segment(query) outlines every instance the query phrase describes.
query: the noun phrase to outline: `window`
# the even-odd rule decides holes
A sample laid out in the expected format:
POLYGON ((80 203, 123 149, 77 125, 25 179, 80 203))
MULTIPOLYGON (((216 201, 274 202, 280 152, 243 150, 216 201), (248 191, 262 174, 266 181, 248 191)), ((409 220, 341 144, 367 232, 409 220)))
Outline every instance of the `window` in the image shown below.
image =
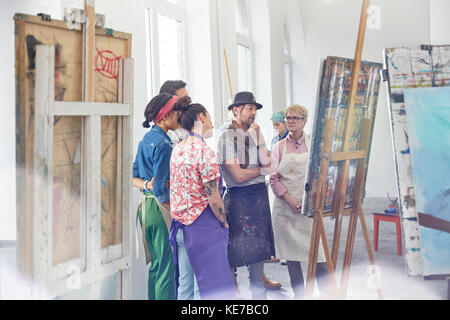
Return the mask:
POLYGON ((149 98, 159 93, 159 89, 166 80, 180 80, 187 81, 187 65, 185 37, 185 18, 183 4, 183 0, 146 0, 146 7, 147 52, 148 98, 149 98))
POLYGON ((292 62, 290 52, 289 40, 287 27, 288 26, 284 25, 284 63, 285 85, 285 91, 287 107, 288 106, 292 104, 292 62))
POLYGON ((245 0, 236 0, 236 10, 235 14, 236 18, 236 27, 237 49, 238 66, 239 86, 239 91, 253 91, 253 46, 251 36, 250 27, 245 0))
POLYGON ((252 61, 251 56, 251 49, 243 45, 239 44, 237 45, 238 53, 238 65, 239 87, 239 91, 252 91, 253 87, 252 82, 252 70, 251 65, 252 61))

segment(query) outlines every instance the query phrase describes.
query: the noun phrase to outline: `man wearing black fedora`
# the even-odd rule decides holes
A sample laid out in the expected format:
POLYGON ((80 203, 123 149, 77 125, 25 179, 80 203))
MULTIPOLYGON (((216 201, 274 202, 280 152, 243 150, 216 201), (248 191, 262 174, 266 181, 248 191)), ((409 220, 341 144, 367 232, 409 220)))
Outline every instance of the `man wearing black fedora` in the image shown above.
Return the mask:
MULTIPOLYGON (((225 131, 219 136, 217 155, 226 185, 226 191, 224 201, 230 233, 229 237, 228 256, 231 269, 247 265, 249 271, 250 285, 253 299, 267 299, 264 280, 264 262, 275 255, 268 191, 265 180, 265 175, 270 173, 271 164, 270 153, 267 148, 264 138, 259 127, 255 122, 256 114, 263 106, 257 102, 252 92, 238 92, 235 97, 233 102, 228 108, 233 114, 234 118, 225 131)), ((279 288, 279 283, 273 283, 279 288)))

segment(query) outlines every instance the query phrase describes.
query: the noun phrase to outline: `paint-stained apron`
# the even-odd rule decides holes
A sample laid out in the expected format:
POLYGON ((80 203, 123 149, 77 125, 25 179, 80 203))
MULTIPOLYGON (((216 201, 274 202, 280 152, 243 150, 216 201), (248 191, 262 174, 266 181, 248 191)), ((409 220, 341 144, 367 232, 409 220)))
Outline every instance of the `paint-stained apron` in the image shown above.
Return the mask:
POLYGON ((234 285, 228 262, 227 247, 229 234, 228 229, 222 228, 218 220, 209 205, 189 227, 185 225, 173 218, 170 235, 170 241, 173 248, 175 268, 175 277, 176 289, 179 285, 178 250, 176 242, 176 235, 179 229, 182 228, 186 251, 197 281, 197 285, 199 290, 201 300, 232 300, 236 299, 234 285))
POLYGON ((274 245, 269 200, 267 187, 265 183, 258 184, 242 187, 236 187, 227 189, 224 199, 224 203, 227 214, 227 220, 230 227, 230 235, 228 245, 228 257, 231 268, 252 264, 269 260, 271 256, 275 256, 275 249, 274 245))
MULTIPOLYGON (((309 254, 313 219, 300 214, 294 214, 290 207, 284 199, 275 197, 272 214, 273 229, 275 241, 276 257, 282 259, 290 261, 300 261, 305 262, 309 260, 309 254)), ((303 198, 307 164, 308 162, 308 152, 300 154, 292 153, 286 153, 286 144, 284 141, 284 146, 278 172, 281 177, 280 181, 286 187, 288 192, 301 204, 303 198)), ((326 262, 321 245, 318 256, 318 262, 326 262)), ((305 136, 306 145, 309 146, 309 137, 305 136)))
MULTIPOLYGON (((139 213, 142 208, 142 212, 147 212, 147 202, 155 201, 158 207, 166 225, 168 232, 170 232, 171 221, 171 217, 170 210, 158 201, 153 192, 147 191, 148 192, 141 191, 141 199, 137 209, 136 218, 136 230, 135 234, 136 236, 136 259, 139 259, 139 246, 138 233, 137 229, 138 227, 139 213)), ((146 264, 148 264, 153 260, 151 255, 146 237, 146 228, 148 224, 146 220, 146 214, 140 218, 144 219, 141 222, 141 228, 143 240, 144 250, 146 258, 146 264)))

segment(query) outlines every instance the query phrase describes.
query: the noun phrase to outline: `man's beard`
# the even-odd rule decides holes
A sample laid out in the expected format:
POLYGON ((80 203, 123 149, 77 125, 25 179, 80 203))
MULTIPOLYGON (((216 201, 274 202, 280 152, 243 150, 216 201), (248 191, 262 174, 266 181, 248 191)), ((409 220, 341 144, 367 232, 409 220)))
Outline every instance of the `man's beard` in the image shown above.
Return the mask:
POLYGON ((255 123, 255 118, 250 118, 246 121, 245 126, 248 130, 252 124, 255 123))

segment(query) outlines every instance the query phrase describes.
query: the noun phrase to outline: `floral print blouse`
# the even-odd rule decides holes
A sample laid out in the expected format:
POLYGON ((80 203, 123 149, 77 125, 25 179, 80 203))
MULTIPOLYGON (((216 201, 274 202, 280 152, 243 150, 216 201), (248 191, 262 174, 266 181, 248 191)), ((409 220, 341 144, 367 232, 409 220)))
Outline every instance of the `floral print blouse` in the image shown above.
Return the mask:
POLYGON ((204 190, 203 186, 216 178, 218 185, 221 178, 219 166, 213 150, 204 142, 196 137, 190 136, 184 142, 177 145, 173 148, 170 164, 170 196, 171 216, 185 225, 192 225, 208 205, 208 197, 204 190))

